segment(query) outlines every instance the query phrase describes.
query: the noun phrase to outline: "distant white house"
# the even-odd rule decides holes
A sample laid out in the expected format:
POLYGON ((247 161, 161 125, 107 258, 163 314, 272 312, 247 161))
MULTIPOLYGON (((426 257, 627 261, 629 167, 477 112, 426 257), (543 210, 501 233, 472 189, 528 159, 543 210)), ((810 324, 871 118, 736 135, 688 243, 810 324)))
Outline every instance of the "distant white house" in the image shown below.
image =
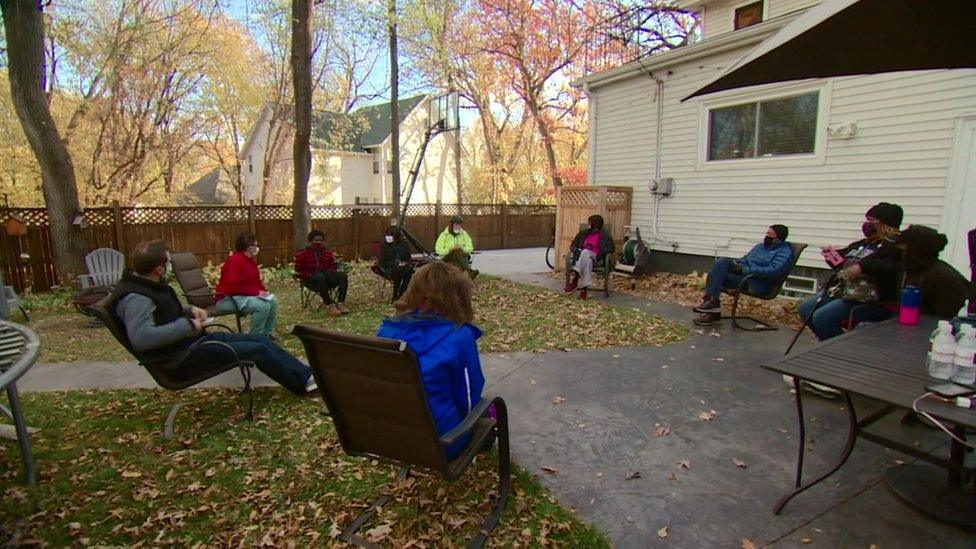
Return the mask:
MULTIPOLYGON (((391 104, 385 103, 361 108, 351 113, 313 112, 312 145, 313 161, 308 191, 308 202, 313 205, 392 203, 392 173, 390 128, 391 104)), ((265 162, 269 162, 268 179, 282 181, 291 177, 293 132, 288 119, 288 127, 276 128, 271 124, 272 109, 267 105, 249 132, 240 156, 244 185, 245 202, 252 200, 260 202, 265 179, 265 162), (276 131, 283 131, 274 154, 266 154, 276 131)), ((437 135, 430 141, 409 203, 457 202, 457 187, 454 156, 458 132, 445 132, 437 135)), ((430 98, 426 94, 398 100, 400 127, 400 172, 402 197, 406 198, 408 174, 415 160, 427 127, 430 98)))
MULTIPOLYGON (((589 181, 597 185, 629 185, 634 187, 632 221, 652 244, 657 268, 684 272, 709 266, 714 256, 740 256, 761 239, 768 224, 781 223, 790 226, 790 240, 809 243, 812 251, 826 244, 845 244, 858 238, 865 210, 879 201, 898 202, 905 210, 905 224, 925 224, 948 234, 951 244, 942 257, 968 275, 965 235, 976 223, 976 70, 934 70, 810 80, 729 91, 681 102, 805 9, 819 2, 815 0, 684 0, 676 3, 702 16, 702 38, 699 42, 585 77, 576 82, 589 96, 589 181), (660 198, 649 190, 655 180, 661 185, 673 182, 673 195, 660 198)), ((801 267, 824 267, 818 252, 808 251, 800 260, 801 267)), ((865 29, 864 40, 870 40, 870 29, 865 29)))

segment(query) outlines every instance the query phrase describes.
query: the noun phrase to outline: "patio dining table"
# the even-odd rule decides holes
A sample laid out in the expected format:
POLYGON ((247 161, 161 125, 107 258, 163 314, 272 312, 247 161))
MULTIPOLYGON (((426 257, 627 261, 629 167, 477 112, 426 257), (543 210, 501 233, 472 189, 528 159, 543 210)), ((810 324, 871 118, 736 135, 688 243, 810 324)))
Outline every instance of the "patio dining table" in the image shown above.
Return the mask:
POLYGON ((827 478, 839 469, 852 454, 857 438, 863 438, 938 466, 938 468, 915 464, 892 468, 886 474, 886 483, 897 499, 934 520, 968 530, 976 530, 976 489, 973 485, 973 469, 964 466, 965 445, 951 437, 948 458, 924 452, 912 446, 870 431, 866 428, 894 411, 916 408, 938 419, 959 439, 966 440, 966 430, 976 428, 976 410, 960 407, 933 397, 920 398, 927 393, 926 386, 941 382, 928 376, 925 365, 929 337, 939 319, 923 316, 916 326, 901 325, 895 319, 861 328, 823 342, 812 348, 762 366, 793 377, 799 429, 795 488, 776 502, 773 513, 778 514, 793 497, 827 478), (829 386, 842 392, 849 418, 847 438, 840 456, 825 473, 804 484, 802 480, 805 445, 805 431, 801 380, 829 386), (882 408, 859 419, 851 394, 861 395, 882 403, 882 408))
POLYGON ((6 389, 10 406, 9 410, 0 406, 6 414, 12 416, 25 470, 25 481, 31 485, 36 484, 36 476, 28 438, 27 426, 23 414, 16 385, 17 380, 29 370, 36 360, 40 349, 38 337, 31 329, 16 323, 0 320, 0 390, 6 389))

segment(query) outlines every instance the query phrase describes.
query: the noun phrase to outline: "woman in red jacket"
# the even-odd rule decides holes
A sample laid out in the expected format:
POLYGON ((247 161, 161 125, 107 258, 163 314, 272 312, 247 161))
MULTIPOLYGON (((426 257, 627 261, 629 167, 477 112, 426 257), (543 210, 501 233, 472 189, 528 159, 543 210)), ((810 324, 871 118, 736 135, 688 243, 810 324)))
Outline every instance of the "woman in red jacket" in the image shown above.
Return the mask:
POLYGON ((221 267, 220 279, 216 287, 217 311, 229 314, 235 311, 233 302, 236 302, 237 309, 251 317, 250 333, 264 335, 274 338, 274 324, 276 319, 278 304, 274 295, 268 292, 262 283, 255 258, 259 251, 256 237, 249 233, 240 233, 235 240, 235 252, 228 257, 221 267))

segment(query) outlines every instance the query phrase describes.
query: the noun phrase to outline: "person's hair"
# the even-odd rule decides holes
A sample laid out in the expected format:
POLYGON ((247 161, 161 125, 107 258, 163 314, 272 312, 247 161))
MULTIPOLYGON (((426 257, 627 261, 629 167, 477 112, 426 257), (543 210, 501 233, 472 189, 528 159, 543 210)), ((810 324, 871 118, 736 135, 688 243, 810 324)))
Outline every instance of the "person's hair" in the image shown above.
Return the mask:
POLYGON ((324 232, 318 229, 314 229, 309 232, 307 239, 308 242, 311 242, 314 238, 318 237, 322 237, 324 239, 325 235, 324 232))
POLYGON ((458 324, 473 321, 472 298, 472 289, 470 280, 466 273, 457 267, 441 261, 434 261, 418 269, 414 274, 405 293, 394 305, 400 314, 420 309, 434 312, 458 324))
POLYGON ((588 217, 588 224, 592 225, 596 225, 597 229, 602 229, 604 225, 604 220, 602 216, 598 214, 595 214, 588 217))
POLYGON ((235 239, 235 250, 239 252, 245 251, 249 246, 254 245, 257 241, 256 237, 253 233, 245 232, 237 235, 235 239))
POLYGON ((450 223, 463 224, 463 220, 462 216, 458 215, 453 215, 450 219, 450 223))
POLYGON ((887 239, 890 240, 896 240, 900 234, 899 229, 890 226, 880 221, 877 224, 877 232, 868 239, 869 241, 876 242, 887 239))
POLYGON ((136 246, 131 255, 134 270, 136 274, 144 276, 150 274, 153 270, 167 262, 167 256, 168 248, 163 240, 159 239, 140 243, 136 246))

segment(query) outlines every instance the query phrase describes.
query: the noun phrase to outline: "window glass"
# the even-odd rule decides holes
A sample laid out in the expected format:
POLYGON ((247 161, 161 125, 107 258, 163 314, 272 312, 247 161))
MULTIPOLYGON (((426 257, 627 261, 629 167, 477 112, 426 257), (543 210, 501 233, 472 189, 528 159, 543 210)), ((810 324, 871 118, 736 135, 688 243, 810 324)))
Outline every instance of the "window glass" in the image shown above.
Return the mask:
POLYGON ((754 25, 762 22, 763 2, 760 1, 737 8, 734 13, 734 29, 736 30, 754 25))
POLYGON ((814 153, 819 99, 819 91, 802 95, 712 109, 709 111, 708 146, 707 161, 803 154, 814 153))

